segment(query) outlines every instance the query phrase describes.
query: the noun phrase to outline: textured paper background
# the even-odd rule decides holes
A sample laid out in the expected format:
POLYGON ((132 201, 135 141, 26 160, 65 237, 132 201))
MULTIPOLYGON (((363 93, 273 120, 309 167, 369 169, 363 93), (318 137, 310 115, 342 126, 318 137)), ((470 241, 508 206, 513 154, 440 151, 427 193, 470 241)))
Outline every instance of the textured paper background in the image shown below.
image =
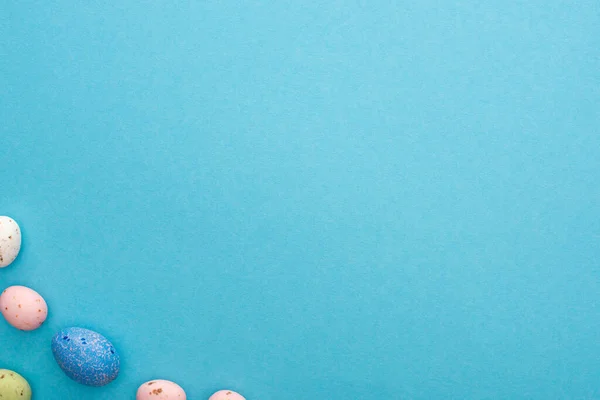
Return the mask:
POLYGON ((598 1, 374 1, 300 1, 94 2, 23 2, 0 5, 0 212, 18 219, 24 234, 23 254, 13 266, 0 272, 0 285, 24 284, 41 292, 51 308, 45 327, 31 334, 17 332, 0 321, 0 366, 17 370, 30 380, 38 400, 81 399, 132 399, 139 384, 154 377, 176 380, 197 400, 223 387, 241 391, 250 400, 380 399, 600 399, 599 224, 600 124, 600 6, 598 1), (49 349, 52 333, 71 324, 95 329, 111 339, 123 355, 122 376, 108 388, 88 389, 71 382, 56 368, 49 349))

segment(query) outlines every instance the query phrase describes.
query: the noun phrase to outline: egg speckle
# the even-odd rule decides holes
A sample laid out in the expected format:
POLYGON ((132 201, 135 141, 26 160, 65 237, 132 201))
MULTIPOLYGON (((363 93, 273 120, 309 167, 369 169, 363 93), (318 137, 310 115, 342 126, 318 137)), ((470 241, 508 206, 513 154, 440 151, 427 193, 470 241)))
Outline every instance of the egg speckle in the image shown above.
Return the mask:
POLYGON ((29 383, 20 375, 13 371, 5 369, 0 369, 0 399, 5 400, 31 400, 32 393, 29 383))
POLYGON ((42 296, 32 289, 22 286, 11 286, 3 291, 0 295, 0 312, 9 324, 18 329, 25 331, 30 331, 39 328, 47 318, 48 308, 46 303, 42 296))
POLYGON ((0 268, 6 267, 14 261, 19 253, 21 246, 21 233, 18 223, 11 218, 6 216, 0 216, 0 268))
POLYGON ((209 399, 210 400, 246 400, 243 396, 236 392, 229 390, 220 390, 212 395, 209 399))
POLYGON ((152 380, 141 385, 138 389, 136 396, 136 400, 186 400, 186 392, 177 384, 167 380, 152 380))
POLYGON ((90 386, 103 386, 113 381, 118 376, 120 365, 120 358, 113 345, 105 337, 98 333, 84 328, 72 327, 61 330, 53 337, 51 346, 54 357, 58 365, 68 377, 79 383, 90 386))

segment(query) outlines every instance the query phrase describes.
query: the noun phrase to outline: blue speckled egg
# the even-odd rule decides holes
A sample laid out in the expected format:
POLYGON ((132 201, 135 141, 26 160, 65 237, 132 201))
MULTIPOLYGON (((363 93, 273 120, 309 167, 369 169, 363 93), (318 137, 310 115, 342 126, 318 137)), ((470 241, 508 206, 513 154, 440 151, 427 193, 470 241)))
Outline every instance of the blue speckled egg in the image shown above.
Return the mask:
POLYGON ((52 353, 59 366, 67 376, 79 383, 90 386, 103 386, 114 380, 118 376, 120 365, 120 358, 114 347, 105 337, 98 333, 84 328, 71 327, 62 330, 55 335, 52 340, 52 353))

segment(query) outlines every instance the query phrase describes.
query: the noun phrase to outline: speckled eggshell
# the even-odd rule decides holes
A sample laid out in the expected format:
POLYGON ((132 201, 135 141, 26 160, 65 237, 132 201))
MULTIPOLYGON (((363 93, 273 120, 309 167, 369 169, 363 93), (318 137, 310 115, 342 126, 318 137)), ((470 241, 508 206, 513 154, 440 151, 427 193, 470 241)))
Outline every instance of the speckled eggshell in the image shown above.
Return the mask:
POLYGON ((5 216, 0 216, 0 268, 6 267, 14 261, 19 253, 21 246, 21 232, 18 224, 12 218, 5 216))
POLYGON ((71 327, 62 330, 53 337, 51 345, 52 352, 57 363, 66 375, 77 382, 89 386, 103 386, 111 382, 118 376, 120 365, 120 358, 113 345, 102 335, 91 330, 77 327, 71 327))
POLYGON ((5 369, 0 369, 0 399, 5 400, 31 400, 32 393, 29 383, 20 375, 13 371, 5 369))
POLYGON ((143 384, 137 389, 136 400, 186 400, 186 393, 180 386, 173 382, 166 380, 152 380, 143 384))
POLYGON ((240 394, 230 390, 220 390, 212 395, 209 399, 210 400, 245 400, 245 398, 241 395, 240 394))
POLYGON ((29 331, 37 329, 43 324, 47 317, 48 309, 46 302, 37 292, 29 288, 22 286, 11 286, 3 291, 0 295, 0 311, 8 323, 18 329, 25 331, 29 331))

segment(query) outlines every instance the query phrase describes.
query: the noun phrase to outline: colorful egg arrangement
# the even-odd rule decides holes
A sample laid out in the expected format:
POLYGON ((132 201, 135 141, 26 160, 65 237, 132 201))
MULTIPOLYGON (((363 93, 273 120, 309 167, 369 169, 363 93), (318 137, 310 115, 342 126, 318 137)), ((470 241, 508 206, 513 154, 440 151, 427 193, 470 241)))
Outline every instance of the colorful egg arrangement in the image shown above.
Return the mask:
MULTIPOLYGON (((118 352, 109 340, 99 333, 80 327, 70 327, 57 332, 52 339, 51 348, 53 356, 61 370, 71 379, 81 384, 94 387, 104 386, 116 379, 120 369, 120 358, 118 352)), ((24 331, 31 331, 40 327, 45 321, 48 315, 48 306, 43 297, 33 289, 23 286, 12 286, 5 289, 0 295, 0 311, 7 322, 15 328, 24 331)), ((0 215, 0 269, 9 266, 18 256, 21 246, 21 231, 18 224, 11 218, 0 215)), ((141 384, 136 392, 136 400, 186 400, 186 394, 183 388, 177 384, 167 380, 157 379, 141 384)), ((27 380, 16 372, 0 368, 0 400, 31 400, 32 390, 27 380)), ((213 394, 208 400, 246 400, 243 396, 231 390, 222 390, 213 394)))

